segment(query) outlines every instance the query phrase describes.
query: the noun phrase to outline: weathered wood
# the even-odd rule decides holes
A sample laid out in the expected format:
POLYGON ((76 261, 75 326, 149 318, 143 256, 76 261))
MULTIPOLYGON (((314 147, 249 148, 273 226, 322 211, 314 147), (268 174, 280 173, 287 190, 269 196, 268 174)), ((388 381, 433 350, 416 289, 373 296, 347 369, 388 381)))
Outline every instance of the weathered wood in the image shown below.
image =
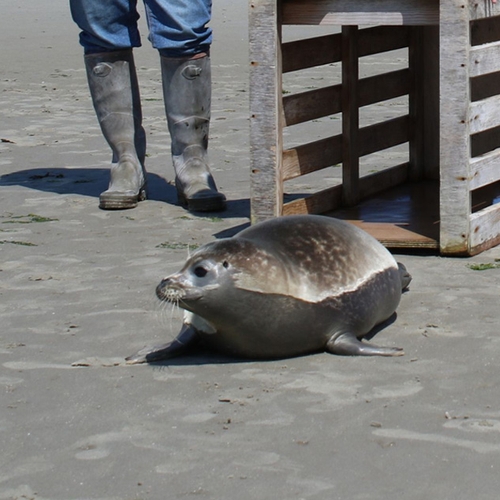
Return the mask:
POLYGON ((500 94, 492 97, 471 103, 470 106, 470 133, 474 134, 489 129, 500 126, 500 94))
POLYGON ((341 205, 342 185, 338 185, 315 193, 307 197, 297 199, 283 205, 283 215, 317 214, 321 214, 333 210, 341 205))
POLYGON ((387 100, 403 96, 408 94, 410 90, 409 73, 408 68, 364 78, 359 81, 359 107, 366 106, 387 100))
POLYGON ((339 164, 342 160, 342 136, 338 135, 332 137, 326 138, 283 151, 283 162, 282 166, 283 172, 283 178, 285 181, 331 166, 339 164))
POLYGON ((496 72, 500 70, 500 41, 490 43, 473 47, 470 50, 470 76, 472 77, 484 75, 490 73, 496 72))
POLYGON ((469 73, 468 69, 470 41, 468 9, 462 8, 462 2, 458 0, 442 0, 440 5, 440 90, 442 97, 440 101, 440 131, 441 135, 440 154, 440 216, 441 220, 440 231, 440 251, 445 254, 466 254, 470 247, 470 212, 471 214, 469 181, 470 144, 469 119, 470 113, 469 73))
MULTIPOLYGON (((342 136, 338 135, 302 145, 283 151, 282 176, 284 181, 292 179, 331 166, 337 165, 343 161, 342 152, 342 136)), ((359 158, 403 143, 408 141, 409 117, 406 115, 359 129, 359 143, 358 152, 359 158)))
POLYGON ((284 125, 289 126, 327 116, 341 112, 341 85, 337 85, 295 94, 286 95, 283 99, 284 125))
POLYGON ((340 34, 333 34, 324 36, 287 42, 282 44, 283 73, 329 64, 340 61, 341 57, 341 39, 340 34))
MULTIPOLYGON (((283 209, 283 215, 291 215, 306 214, 310 213, 319 214, 330 212, 335 210, 342 206, 342 195, 343 185, 338 185, 295 200, 284 204, 283 209)), ((407 180, 408 176, 408 163, 392 167, 360 178, 360 189, 361 199, 363 199, 391 188, 398 185, 407 180)))
POLYGON ((480 156, 476 157, 471 160, 471 170, 470 189, 474 190, 500 180, 500 148, 480 156))
POLYGON ((360 129, 359 134, 359 157, 377 152, 407 142, 409 138, 409 116, 406 115, 365 127, 360 129))
POLYGON ((399 249, 434 249, 438 248, 438 242, 434 239, 411 230, 403 225, 383 222, 368 222, 360 220, 347 220, 351 223, 362 229, 370 234, 388 248, 399 249))
POLYGON ((358 48, 359 56, 362 57, 386 52, 400 49, 408 46, 409 42, 409 27, 405 26, 386 26, 382 25, 360 30, 358 37, 358 48))
POLYGON ((469 0, 469 15, 471 20, 478 19, 500 15, 500 4, 491 0, 469 0))
POLYGON ((334 25, 372 25, 376 24, 389 25, 430 25, 439 23, 438 0, 407 0, 403 2, 396 0, 317 0, 313 2, 309 0, 283 0, 282 13, 283 24, 334 25))
MULTIPOLYGON (((304 122, 339 113, 342 111, 341 102, 341 94, 342 84, 284 96, 283 101, 284 125, 289 126, 304 122)), ((362 107, 409 94, 409 73, 408 69, 394 71, 359 80, 359 106, 362 107)))
POLYGON ((439 210, 434 196, 412 207, 425 212, 422 223, 372 225, 368 230, 391 247, 438 247, 444 255, 470 255, 500 242, 500 205, 487 206, 494 190, 500 183, 500 4, 485 0, 423 0, 250 0, 251 110, 252 222, 281 214, 302 213, 324 213, 368 197, 363 210, 370 206, 372 197, 391 200, 390 195, 382 195, 384 189, 396 190, 415 184, 412 179, 435 177, 439 172, 439 210), (343 84, 282 97, 281 71, 292 71, 339 62, 343 61, 343 84), (283 151, 282 134, 284 126, 305 122, 343 112, 343 134, 283 151), (341 163, 344 170, 343 183, 283 205, 283 185, 286 180, 341 163), (356 74, 358 58, 409 46, 410 67, 360 80, 356 74), (410 141, 410 162, 360 178, 356 168, 359 157, 410 141), (359 129, 357 115, 359 107, 409 94, 410 106, 408 115, 359 129), (281 44, 281 25, 292 22, 296 24, 343 24, 343 33, 281 44), (380 25, 360 30, 354 27, 359 24, 380 25))
POLYGON ((358 88, 359 80, 358 49, 358 26, 342 26, 342 147, 342 157, 343 203, 349 207, 359 202, 359 104, 358 100, 359 94, 358 88))
POLYGON ((277 3, 264 0, 252 0, 249 5, 249 22, 251 27, 249 35, 250 75, 250 158, 251 200, 251 221, 255 222, 267 219, 281 214, 283 198, 282 188, 283 184, 281 163, 282 157, 282 116, 281 41, 279 13, 277 3))
POLYGON ((492 205, 482 210, 471 215, 471 253, 476 253, 490 246, 494 243, 500 243, 499 226, 500 228, 500 205, 492 205))

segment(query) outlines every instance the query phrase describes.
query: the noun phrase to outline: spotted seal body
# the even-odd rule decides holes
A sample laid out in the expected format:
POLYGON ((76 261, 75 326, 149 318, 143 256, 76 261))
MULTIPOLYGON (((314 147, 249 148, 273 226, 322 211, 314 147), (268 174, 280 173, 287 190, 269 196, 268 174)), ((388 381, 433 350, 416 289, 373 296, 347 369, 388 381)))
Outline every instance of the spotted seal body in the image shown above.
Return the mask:
POLYGON ((181 271, 162 280, 156 289, 160 300, 178 303, 187 312, 182 330, 174 341, 164 345, 142 350, 127 359, 132 363, 158 360, 176 355, 201 339, 211 347, 239 357, 258 359, 283 358, 326 350, 334 354, 395 356, 404 354, 401 349, 374 346, 361 341, 374 327, 391 317, 399 304, 402 292, 411 279, 406 271, 380 243, 367 233, 349 223, 328 217, 307 215, 276 218, 250 227, 232 238, 215 241, 201 247, 188 259, 181 271))

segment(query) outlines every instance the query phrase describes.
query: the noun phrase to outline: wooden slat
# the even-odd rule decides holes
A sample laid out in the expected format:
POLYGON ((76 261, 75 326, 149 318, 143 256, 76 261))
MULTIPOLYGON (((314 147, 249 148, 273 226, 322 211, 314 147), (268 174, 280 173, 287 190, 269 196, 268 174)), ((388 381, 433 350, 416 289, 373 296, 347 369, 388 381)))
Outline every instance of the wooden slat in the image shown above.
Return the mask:
POLYGON ((359 80, 359 103, 360 107, 366 106, 405 95, 409 93, 410 88, 409 83, 409 69, 404 69, 381 74, 359 80))
POLYGON ((472 159, 471 162, 471 172, 470 189, 474 190, 500 180, 500 148, 493 151, 472 159))
POLYGON ((407 0, 403 2, 399 0, 317 0, 313 2, 309 0, 282 0, 282 16, 283 24, 338 25, 372 25, 376 24, 387 25, 416 25, 439 24, 438 0, 407 0))
POLYGON ((470 108, 471 117, 470 126, 470 133, 473 134, 489 129, 500 126, 500 95, 499 95, 471 103, 470 108))
POLYGON ((337 85, 295 94, 287 95, 283 99, 284 122, 286 127, 327 116, 341 112, 341 85, 337 85))
POLYGON ((379 123, 360 129, 359 142, 359 156, 363 156, 377 152, 404 143, 408 141, 409 115, 399 117, 379 123))
POLYGON ((299 146, 295 148, 283 151, 283 179, 288 180, 331 166, 338 164, 342 161, 342 154, 341 149, 342 139, 341 135, 335 136, 299 146))
MULTIPOLYGON (((284 120, 285 126, 289 126, 331 115, 341 113, 341 93, 342 85, 337 85, 284 96, 283 101, 284 120)), ((409 69, 403 69, 397 71, 386 73, 363 79, 359 81, 359 106, 362 107, 405 95, 409 93, 409 69)))
MULTIPOLYGON (((283 215, 327 213, 337 209, 342 205, 342 197, 343 185, 338 185, 295 200, 294 200, 283 205, 283 215)), ((399 185, 407 180, 408 174, 408 165, 407 163, 385 169, 379 172, 368 175, 360 178, 360 189, 361 199, 363 199, 399 185)))
POLYGON ((463 8, 462 0, 442 0, 440 4, 440 92, 443 97, 440 101, 440 245, 442 254, 465 254, 469 251, 470 223, 470 202, 469 179, 470 150, 469 111, 470 96, 469 57, 470 35, 468 10, 463 8))
POLYGON ((403 224, 396 224, 384 222, 377 223, 375 222, 367 222, 360 220, 347 220, 347 221, 369 233, 386 247, 396 249, 396 248, 403 249, 415 248, 426 249, 434 249, 438 248, 438 242, 434 239, 411 230, 403 224))
MULTIPOLYGON (((283 180, 289 180, 342 162, 342 136, 338 135, 302 145, 283 151, 283 161, 282 166, 283 180)), ((359 157, 364 156, 401 144, 408 141, 409 116, 403 116, 362 128, 359 132, 359 157)))
POLYGON ((495 204, 471 215, 471 246, 470 253, 474 254, 492 246, 498 242, 500 244, 499 226, 500 228, 500 204, 495 204))
POLYGON ((342 33, 342 154, 343 204, 351 206, 359 202, 359 109, 358 94, 359 77, 358 54, 358 26, 342 26, 342 33))
MULTIPOLYGON (((282 43, 282 71, 285 73, 338 62, 341 58, 341 34, 336 34, 322 36, 282 43)), ((358 48, 360 57, 367 56, 400 49, 408 46, 409 40, 407 27, 385 26, 377 26, 360 30, 359 35, 358 48)))
POLYGON ((340 61, 341 55, 341 43, 340 34, 335 34, 282 43, 282 69, 283 73, 329 64, 340 61))
POLYGON ((368 56, 385 52, 401 49, 408 46, 409 42, 409 32, 408 27, 396 26, 384 26, 377 26, 360 30, 358 40, 358 49, 360 57, 368 56))
POLYGON ((470 76, 473 77, 479 76, 500 71, 500 42, 495 42, 486 44, 470 48, 470 76))
POLYGON ((317 192, 312 195, 286 203, 283 207, 283 215, 316 214, 321 214, 337 209, 341 204, 342 188, 341 184, 327 189, 317 192))
POLYGON ((278 3, 265 0, 252 0, 249 17, 250 89, 250 146, 251 214, 251 222, 262 221, 280 214, 283 200, 281 170, 282 133, 281 126, 282 113, 281 43, 278 3))
POLYGON ((496 16, 500 15, 500 5, 498 2, 494 3, 493 0, 469 0, 469 14, 471 20, 476 19, 480 19, 488 17, 496 16))

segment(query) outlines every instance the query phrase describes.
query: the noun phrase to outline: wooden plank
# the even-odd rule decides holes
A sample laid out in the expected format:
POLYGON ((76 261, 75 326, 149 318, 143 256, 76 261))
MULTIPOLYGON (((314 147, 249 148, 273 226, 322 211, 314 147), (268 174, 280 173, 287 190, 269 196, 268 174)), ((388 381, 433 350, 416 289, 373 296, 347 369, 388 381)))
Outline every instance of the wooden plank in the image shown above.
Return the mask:
POLYGON ((477 253, 500 243, 499 226, 500 228, 500 204, 495 204, 471 215, 471 249, 470 253, 477 253))
POLYGON ((283 43, 282 47, 283 73, 295 71, 323 65, 339 62, 341 58, 341 41, 340 34, 333 34, 324 36, 292 41, 283 43))
POLYGON ((479 76, 500 71, 500 41, 490 43, 470 48, 470 76, 473 77, 479 76))
POLYGON ((358 46, 359 56, 362 57, 400 49, 408 46, 409 42, 409 31, 408 27, 396 26, 388 26, 382 25, 363 29, 359 31, 358 40, 358 46))
POLYGON ((342 160, 342 136, 339 135, 319 140, 290 149, 283 151, 283 178, 285 181, 331 166, 339 164, 342 160))
POLYGON ((469 0, 469 15, 471 20, 475 20, 500 15, 500 4, 492 0, 469 0))
POLYGON ((284 126, 289 126, 327 116, 341 112, 341 85, 337 85, 289 95, 287 95, 283 98, 284 126))
POLYGON ((359 81, 359 103, 360 107, 369 105, 395 98, 408 94, 410 90, 409 79, 409 69, 402 69, 365 78, 359 81))
MULTIPOLYGON (((338 209, 342 204, 342 195, 343 185, 338 185, 295 200, 284 204, 283 213, 285 215, 315 213, 326 213, 338 209)), ((360 186, 360 198, 364 199, 404 183, 408 177, 408 163, 391 167, 383 170, 360 178, 359 182, 360 186)))
POLYGON ((283 215, 316 214, 322 214, 333 210, 337 208, 341 205, 342 189, 342 185, 338 185, 315 193, 309 196, 286 203, 283 207, 283 215))
POLYGON ((281 41, 279 15, 277 3, 266 0, 251 0, 249 18, 250 90, 250 141, 251 219, 252 223, 270 218, 281 214, 283 200, 281 159, 282 144, 281 121, 282 116, 281 41))
MULTIPOLYGON (((338 135, 302 145, 283 151, 283 162, 282 166, 283 180, 289 180, 342 162, 342 136, 338 135)), ((359 148, 358 153, 360 157, 398 145, 408 141, 409 117, 407 115, 359 129, 359 148)))
POLYGON ((439 90, 439 26, 419 26, 409 28, 412 34, 409 55, 409 62, 412 88, 409 99, 410 127, 410 149, 411 179, 416 180, 424 178, 431 179, 439 179, 439 103, 440 99, 439 90))
POLYGON ((500 180, 500 148, 480 156, 476 157, 471 160, 471 170, 470 189, 474 190, 500 180))
POLYGON ((359 72, 357 47, 358 43, 358 26, 342 26, 342 150, 343 204, 349 206, 355 205, 359 200, 359 111, 358 94, 359 72))
POLYGON ((379 151, 407 142, 409 138, 409 115, 399 117, 362 128, 359 133, 359 157, 364 156, 379 151))
POLYGON ((403 224, 398 224, 383 222, 368 222, 360 220, 347 220, 347 221, 371 234, 375 238, 385 246, 389 248, 409 249, 408 248, 434 249, 438 248, 438 242, 434 239, 411 230, 403 224))
POLYGON ((471 118, 470 125, 470 133, 473 134, 499 126, 500 126, 500 94, 492 97, 471 103, 470 108, 470 114, 471 118))
MULTIPOLYGON (((342 85, 332 86, 284 96, 283 100, 284 122, 285 126, 289 126, 342 112, 341 101, 341 93, 342 85)), ((359 106, 361 107, 409 94, 409 69, 403 69, 366 78, 359 81, 359 106)))
POLYGON ((469 250, 470 226, 470 192, 469 187, 470 155, 469 106, 470 100, 468 67, 469 63, 469 43, 470 39, 469 24, 469 13, 460 0, 448 0, 440 2, 440 93, 447 98, 440 99, 440 171, 441 175, 440 184, 440 249, 443 254, 467 254, 469 250))
POLYGON ((310 25, 402 25, 426 25, 439 23, 438 0, 407 0, 403 2, 396 0, 359 0, 355 1, 349 0, 317 0, 313 2, 309 0, 283 0, 282 7, 283 24, 310 25))

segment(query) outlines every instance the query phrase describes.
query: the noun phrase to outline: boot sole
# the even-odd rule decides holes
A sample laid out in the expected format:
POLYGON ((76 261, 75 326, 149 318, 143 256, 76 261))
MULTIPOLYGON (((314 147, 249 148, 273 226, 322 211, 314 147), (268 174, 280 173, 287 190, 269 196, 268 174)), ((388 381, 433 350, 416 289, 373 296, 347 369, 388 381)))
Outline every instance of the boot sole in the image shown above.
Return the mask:
POLYGON ((226 210, 226 200, 225 196, 219 193, 219 196, 210 197, 202 198, 194 198, 188 199, 179 192, 178 193, 178 203, 184 208, 190 211, 195 212, 220 212, 226 210))
POLYGON ((142 187, 137 195, 130 195, 118 192, 112 193, 102 193, 99 198, 99 208, 105 210, 118 210, 131 209, 136 207, 140 201, 143 201, 147 199, 147 195, 145 187, 142 187))

